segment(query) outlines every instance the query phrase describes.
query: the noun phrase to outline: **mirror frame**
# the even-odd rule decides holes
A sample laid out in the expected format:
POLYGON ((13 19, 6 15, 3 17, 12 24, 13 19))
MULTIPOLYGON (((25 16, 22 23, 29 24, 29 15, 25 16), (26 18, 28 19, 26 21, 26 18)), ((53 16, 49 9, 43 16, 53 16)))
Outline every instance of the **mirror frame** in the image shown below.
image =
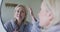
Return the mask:
MULTIPOLYGON (((1 11, 3 0, 1 0, 0 3, 0 15, 1 23, 3 24, 3 23, 1 15, 1 11)), ((3 25, 3 26, 4 26, 5 25, 3 25)))

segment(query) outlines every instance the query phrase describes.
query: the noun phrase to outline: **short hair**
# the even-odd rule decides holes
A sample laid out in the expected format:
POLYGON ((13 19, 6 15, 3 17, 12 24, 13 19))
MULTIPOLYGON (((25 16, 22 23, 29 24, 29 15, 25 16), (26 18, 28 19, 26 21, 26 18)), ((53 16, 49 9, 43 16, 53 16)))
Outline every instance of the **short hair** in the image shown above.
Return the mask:
MULTIPOLYGON (((53 21, 51 21, 50 26, 55 25, 57 24, 60 23, 60 16, 59 13, 60 13, 60 11, 57 8, 56 4, 57 2, 55 2, 55 0, 44 0, 46 4, 47 9, 49 9, 52 10, 53 13, 54 15, 54 18, 53 21)), ((58 3, 59 3, 59 2, 58 3)))

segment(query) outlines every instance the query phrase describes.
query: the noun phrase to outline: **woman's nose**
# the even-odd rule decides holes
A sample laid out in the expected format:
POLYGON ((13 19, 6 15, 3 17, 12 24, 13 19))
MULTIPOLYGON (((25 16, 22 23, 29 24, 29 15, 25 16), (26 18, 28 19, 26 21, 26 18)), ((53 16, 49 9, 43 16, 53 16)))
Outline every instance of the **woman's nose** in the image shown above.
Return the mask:
POLYGON ((22 13, 18 12, 18 16, 19 15, 22 13))

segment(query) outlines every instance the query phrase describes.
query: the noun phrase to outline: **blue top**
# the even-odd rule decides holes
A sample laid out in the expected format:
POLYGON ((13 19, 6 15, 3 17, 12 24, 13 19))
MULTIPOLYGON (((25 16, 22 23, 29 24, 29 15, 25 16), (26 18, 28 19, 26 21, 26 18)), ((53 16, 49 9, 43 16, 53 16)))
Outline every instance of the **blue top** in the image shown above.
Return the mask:
POLYGON ((46 32, 60 32, 60 21, 59 24, 52 26, 49 28, 48 28, 46 32))
MULTIPOLYGON (((15 28, 16 29, 17 29, 17 25, 15 23, 13 19, 9 21, 5 24, 4 25, 4 26, 7 31, 8 32, 13 32, 15 28)), ((20 26, 19 31, 20 32, 31 32, 32 24, 28 23, 30 22, 25 22, 27 23, 24 23, 20 26)))
POLYGON ((42 32, 40 30, 39 21, 37 20, 38 21, 33 20, 32 22, 33 26, 32 27, 31 32, 42 32))

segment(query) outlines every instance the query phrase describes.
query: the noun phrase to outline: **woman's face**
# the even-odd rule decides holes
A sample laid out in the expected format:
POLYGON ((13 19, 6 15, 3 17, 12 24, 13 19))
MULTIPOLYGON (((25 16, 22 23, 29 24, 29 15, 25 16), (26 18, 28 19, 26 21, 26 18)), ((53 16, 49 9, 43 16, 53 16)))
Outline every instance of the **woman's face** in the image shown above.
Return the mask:
POLYGON ((26 12, 25 8, 21 7, 18 7, 14 10, 16 10, 15 14, 15 18, 18 20, 22 21, 26 16, 26 12))
POLYGON ((48 26, 53 18, 53 14, 52 11, 51 11, 47 9, 46 8, 44 1, 43 3, 42 1, 41 10, 38 15, 39 15, 40 22, 39 25, 45 27, 43 26, 48 26))

